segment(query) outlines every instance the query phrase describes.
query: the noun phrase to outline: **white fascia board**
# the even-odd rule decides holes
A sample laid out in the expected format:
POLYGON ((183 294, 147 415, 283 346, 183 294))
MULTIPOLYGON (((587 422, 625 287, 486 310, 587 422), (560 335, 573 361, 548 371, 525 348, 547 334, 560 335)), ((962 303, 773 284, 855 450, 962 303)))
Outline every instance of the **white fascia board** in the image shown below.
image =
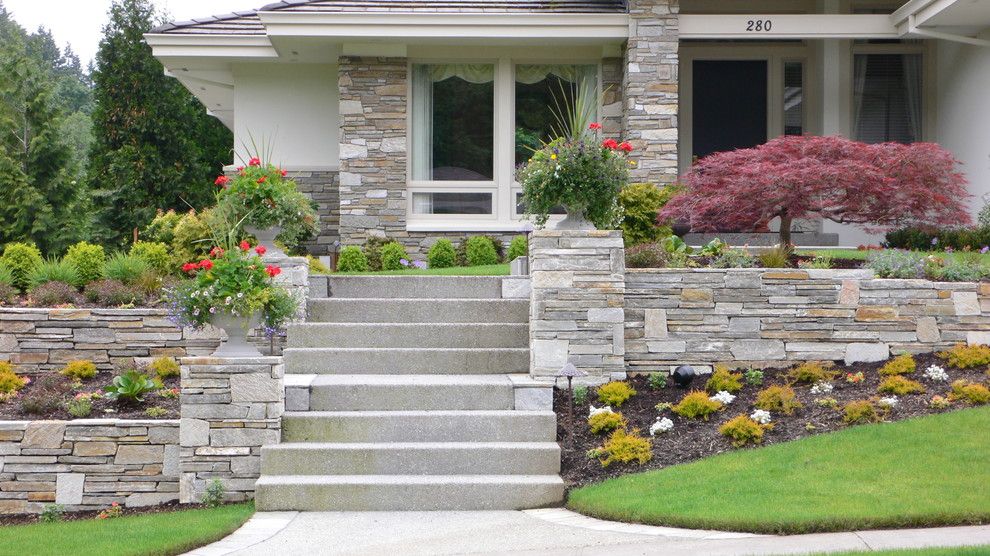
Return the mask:
POLYGON ((679 18, 679 35, 681 39, 750 39, 754 40, 835 38, 842 39, 871 38, 900 38, 900 33, 888 15, 806 14, 756 14, 734 15, 706 15, 682 14, 679 18), (767 21, 770 27, 767 31, 767 21))
POLYGON ((267 36, 224 35, 162 34, 145 34, 145 41, 152 47, 153 53, 157 58, 186 57, 231 58, 278 58, 278 53, 267 36))
POLYGON ((947 9, 958 2, 956 0, 911 0, 897 10, 890 16, 894 24, 902 28, 908 25, 913 15, 914 25, 918 26, 923 25, 929 20, 947 9))
POLYGON ((616 40, 628 38, 629 19, 627 14, 529 14, 507 13, 428 13, 394 12, 332 13, 276 12, 258 13, 270 36, 293 36, 334 37, 344 39, 382 39, 386 38, 405 39, 429 38, 460 39, 496 38, 503 39, 551 38, 616 40))

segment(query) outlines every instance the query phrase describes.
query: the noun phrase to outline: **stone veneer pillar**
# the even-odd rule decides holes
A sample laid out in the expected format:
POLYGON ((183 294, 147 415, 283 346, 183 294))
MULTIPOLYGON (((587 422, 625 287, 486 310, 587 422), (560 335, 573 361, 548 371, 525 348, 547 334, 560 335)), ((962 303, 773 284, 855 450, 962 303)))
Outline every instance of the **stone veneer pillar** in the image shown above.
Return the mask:
POLYGON ((625 272, 623 239, 620 231, 570 231, 542 230, 531 233, 529 245, 531 284, 530 332, 531 363, 530 372, 536 378, 553 377, 568 361, 587 373, 590 382, 603 382, 613 378, 624 378, 624 304, 625 272))
POLYGON ((625 55, 626 69, 623 87, 624 109, 623 118, 625 137, 636 149, 629 157, 638 164, 632 171, 632 180, 668 184, 674 182, 678 174, 678 128, 679 0, 628 0, 630 19, 630 34, 625 55))
POLYGON ((284 368, 281 357, 236 358, 191 357, 181 359, 181 404, 179 469, 180 473, 179 496, 181 504, 200 501, 206 488, 213 479, 220 479, 225 484, 227 501, 239 501, 253 498, 256 481, 260 474, 260 447, 279 443, 284 405, 284 368))
POLYGON ((407 147, 406 142, 407 62, 405 58, 341 56, 339 62, 340 121, 340 241, 346 245, 362 244, 369 235, 381 235, 400 240, 406 236, 406 173, 407 147))

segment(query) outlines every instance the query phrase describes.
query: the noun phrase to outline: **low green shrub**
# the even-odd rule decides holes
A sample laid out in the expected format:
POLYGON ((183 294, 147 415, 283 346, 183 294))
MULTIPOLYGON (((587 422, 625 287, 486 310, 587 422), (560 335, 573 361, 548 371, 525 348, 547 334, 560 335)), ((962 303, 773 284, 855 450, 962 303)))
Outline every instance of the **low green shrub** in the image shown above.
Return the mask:
POLYGON ((408 264, 409 257, 404 246, 398 242, 391 242, 381 246, 380 250, 381 264, 381 269, 385 271, 390 271, 403 270, 407 268, 401 261, 405 260, 408 264))
POLYGON ((148 370, 154 373, 158 378, 165 379, 180 376, 180 366, 173 358, 167 357, 158 357, 151 362, 148 367, 148 370))
POLYGON ((990 403, 990 389, 981 384, 962 380, 957 380, 951 384, 951 390, 948 395, 949 401, 961 401, 969 405, 984 405, 990 403))
POLYGON ((642 465, 652 460, 652 446, 650 440, 640 436, 638 428, 628 432, 624 429, 616 429, 599 450, 602 458, 601 463, 603 467, 607 467, 613 463, 630 463, 635 462, 642 465))
POLYGON ((968 345, 960 343, 951 348, 947 351, 939 354, 952 367, 960 369, 966 369, 990 365, 990 346, 984 345, 968 345))
POLYGON ((744 250, 734 249, 726 249, 711 260, 710 265, 713 268, 751 268, 756 266, 757 260, 744 250))
POLYGON ((146 409, 145 411, 145 415, 152 418, 161 418, 167 416, 169 412, 166 408, 154 406, 146 409))
POLYGON ((337 272, 365 272, 369 270, 368 260, 366 256, 358 246, 346 246, 340 252, 337 261, 337 272))
POLYGON ((667 379, 667 375, 663 373, 659 372, 654 372, 649 374, 648 379, 648 383, 649 387, 653 390, 660 390, 666 388, 667 379))
POLYGON ((798 267, 804 269, 830 269, 834 267, 833 258, 827 255, 814 256, 811 260, 801 261, 798 263, 798 267))
POLYGON ((742 381, 743 377, 742 373, 732 372, 726 366, 720 365, 716 365, 712 374, 705 384, 705 389, 708 393, 714 394, 720 391, 725 391, 731 393, 735 393, 741 390, 743 386, 742 381))
POLYGON ((220 506, 224 503, 225 497, 225 487, 223 482, 221 479, 215 478, 209 482, 202 498, 202 503, 209 508, 215 508, 220 506))
POLYGON ((658 213, 677 190, 672 187, 657 186, 650 183, 635 183, 627 185, 620 190, 618 200, 622 210, 623 217, 620 225, 626 247, 647 243, 655 242, 671 233, 670 227, 657 224, 658 213))
POLYGON ((79 418, 83 418, 87 417, 92 413, 93 403, 91 399, 87 397, 79 397, 77 398, 73 398, 65 402, 65 407, 67 412, 74 417, 79 418))
POLYGON ((55 523, 63 521, 66 510, 64 506, 60 504, 50 503, 45 505, 42 511, 39 515, 39 521, 43 523, 55 523))
POLYGON ((13 278, 12 285, 22 291, 26 290, 30 284, 29 277, 34 270, 44 262, 39 249, 33 244, 15 242, 7 244, 0 259, 0 264, 11 271, 13 278))
POLYGON ((110 257, 104 264, 104 275, 109 279, 118 280, 127 285, 132 285, 138 281, 144 273, 151 271, 151 266, 142 258, 132 255, 117 253, 110 257))
POLYGON ((68 363, 59 371, 61 375, 77 380, 87 380, 95 377, 97 373, 97 369, 94 363, 89 360, 73 360, 68 363))
POLYGON ((835 379, 837 373, 831 369, 831 362, 809 361, 800 364, 789 371, 786 375, 788 382, 792 384, 813 384, 821 382, 829 382, 835 379))
MULTIPOLYGON (((184 263, 201 260, 206 257, 213 244, 210 223, 218 218, 209 209, 201 212, 192 210, 180 216, 173 230, 173 236, 170 244, 175 267, 179 267, 184 263)), ((148 240, 166 243, 163 239, 155 239, 149 236, 148 240)))
POLYGON ((872 269, 879 278, 896 278, 907 279, 919 277, 922 273, 924 262, 924 254, 894 249, 887 249, 873 252, 867 257, 865 268, 872 269))
POLYGON ((96 245, 81 241, 69 247, 63 260, 74 268, 79 280, 71 283, 79 287, 101 278, 106 257, 104 249, 101 245, 96 245))
POLYGON ((28 277, 29 289, 33 289, 43 284, 51 282, 60 282, 76 286, 83 282, 75 266, 64 259, 50 258, 45 260, 39 265, 32 270, 28 277))
POLYGON ((626 250, 625 260, 627 268, 661 268, 665 267, 670 259, 668 252, 658 243, 646 243, 631 247, 626 250))
POLYGON ((899 375, 887 376, 881 383, 878 388, 878 392, 900 396, 911 394, 918 394, 926 392, 924 388, 918 381, 911 380, 899 375))
POLYGON ((883 365, 879 370, 879 374, 886 376, 898 375, 914 373, 916 370, 916 363, 912 355, 908 354, 902 354, 892 359, 883 365))
POLYGON ((144 229, 141 235, 145 241, 162 243, 167 245, 171 245, 175 237, 175 230, 183 216, 170 209, 166 212, 159 209, 156 216, 144 229))
POLYGON ((516 258, 528 256, 528 239, 524 234, 519 236, 516 236, 511 240, 507 256, 507 260, 510 262, 516 258))
POLYGON ((709 416, 722 408, 723 404, 715 400, 711 400, 706 392, 700 391, 692 391, 687 394, 675 405, 670 409, 676 414, 686 418, 693 419, 701 418, 707 421, 709 416))
POLYGON ((597 394, 599 402, 611 406, 620 407, 629 399, 637 393, 627 382, 621 381, 613 381, 598 387, 597 394))
POLYGON ((588 405, 589 397, 589 387, 582 385, 578 386, 575 386, 573 390, 573 398, 574 404, 578 407, 584 407, 588 405))
POLYGON ((872 400, 860 400, 847 403, 842 409, 843 416, 843 420, 846 424, 851 425, 865 424, 882 422, 889 411, 888 406, 881 405, 872 400))
POLYGON ((151 242, 139 241, 132 244, 129 255, 141 259, 152 269, 159 274, 165 276, 170 274, 174 274, 175 266, 166 244, 158 242, 151 242))
POLYGON ((764 432, 772 427, 772 424, 760 424, 745 414, 741 414, 726 422, 719 427, 719 433, 731 439, 734 447, 741 447, 747 444, 758 444, 762 443, 764 432))
POLYGON ((744 372, 745 380, 747 384, 757 386, 762 385, 764 378, 764 373, 762 370, 751 368, 744 372))
POLYGON ((478 266, 498 264, 499 260, 496 250, 491 239, 485 236, 474 236, 467 240, 465 246, 465 255, 468 266, 478 266))
POLYGON ((429 268, 449 268, 456 265, 456 251, 451 240, 444 238, 440 238, 429 249, 427 257, 429 268))
POLYGON ((31 305, 41 307, 50 307, 75 304, 78 299, 78 294, 75 287, 67 283, 55 281, 49 281, 31 289, 29 296, 29 301, 31 305))
POLYGON ((17 375, 12 364, 5 361, 0 361, 0 393, 5 394, 9 394, 20 390, 29 382, 23 377, 17 375))
POLYGON ((790 415, 803 406, 797 399, 795 392, 790 386, 772 385, 758 392, 754 404, 756 408, 774 412, 778 412, 790 415))
POLYGON ((621 413, 615 412, 601 412, 591 415, 588 419, 588 423, 590 430, 593 434, 599 434, 612 431, 619 428, 623 428, 627 425, 627 421, 621 413))
POLYGON ((373 271, 379 271, 383 270, 382 265, 381 247, 394 241, 385 237, 375 236, 371 236, 366 239, 363 250, 366 257, 368 265, 368 270, 373 271))

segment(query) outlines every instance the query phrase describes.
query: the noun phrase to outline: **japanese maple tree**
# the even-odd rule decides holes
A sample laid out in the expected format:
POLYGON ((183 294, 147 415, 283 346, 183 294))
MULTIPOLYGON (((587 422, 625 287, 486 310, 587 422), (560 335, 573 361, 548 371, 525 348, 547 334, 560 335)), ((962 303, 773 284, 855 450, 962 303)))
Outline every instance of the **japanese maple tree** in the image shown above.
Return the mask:
POLYGON ((755 229, 780 217, 780 243, 791 244, 791 225, 795 219, 819 217, 841 223, 857 224, 871 233, 894 227, 909 225, 964 225, 969 223, 967 180, 958 168, 959 163, 949 151, 933 143, 900 144, 896 143, 866 144, 835 136, 784 136, 754 148, 717 153, 702 159, 681 179, 685 192, 670 201, 659 214, 660 221, 678 220, 688 222, 694 231, 717 231, 727 229, 755 229))

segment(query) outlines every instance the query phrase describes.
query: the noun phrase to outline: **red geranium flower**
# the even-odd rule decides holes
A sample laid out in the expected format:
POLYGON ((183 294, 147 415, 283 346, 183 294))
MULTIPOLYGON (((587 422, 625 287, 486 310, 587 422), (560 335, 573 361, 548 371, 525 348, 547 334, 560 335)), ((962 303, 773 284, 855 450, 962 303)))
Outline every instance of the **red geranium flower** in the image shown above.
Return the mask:
POLYGON ((634 150, 633 146, 628 142, 624 141, 618 145, 618 148, 628 153, 634 150))
POLYGON ((609 149, 614 150, 618 148, 619 146, 618 142, 614 139, 609 138, 604 141, 603 140, 602 146, 609 149))
POLYGON ((218 257, 223 255, 224 254, 224 250, 218 246, 216 246, 211 249, 210 254, 211 257, 218 257))
POLYGON ((224 187, 228 184, 230 180, 227 176, 224 175, 218 176, 215 181, 215 185, 219 186, 224 187))
POLYGON ((258 184, 265 183, 267 180, 267 176, 261 176, 257 181, 258 184))
POLYGON ((602 125, 600 123, 594 122, 589 125, 589 129, 592 130, 598 130, 602 129, 602 125))
POLYGON ((243 172, 244 168, 244 166, 240 166, 235 169, 239 172, 243 172))
POLYGON ((197 263, 189 262, 190 263, 185 263, 182 267, 182 271, 185 272, 191 272, 196 270, 200 267, 197 263))
POLYGON ((255 252, 260 256, 264 255, 265 254, 267 250, 266 249, 263 245, 259 245, 255 248, 255 252))
POLYGON ((287 175, 287 170, 283 169, 281 169, 280 172, 282 177, 286 177, 287 175))
POLYGON ((248 166, 260 166, 261 162, 259 158, 255 157, 254 157, 249 160, 248 166))
POLYGON ((271 265, 266 266, 265 271, 270 277, 274 277, 281 273, 281 269, 279 267, 271 265))
POLYGON ((244 251, 248 251, 250 249, 250 245, 247 240, 242 240, 239 245, 240 249, 244 251))
POLYGON ((199 263, 199 267, 203 269, 208 270, 212 269, 213 265, 213 262, 209 259, 204 259, 199 263))

